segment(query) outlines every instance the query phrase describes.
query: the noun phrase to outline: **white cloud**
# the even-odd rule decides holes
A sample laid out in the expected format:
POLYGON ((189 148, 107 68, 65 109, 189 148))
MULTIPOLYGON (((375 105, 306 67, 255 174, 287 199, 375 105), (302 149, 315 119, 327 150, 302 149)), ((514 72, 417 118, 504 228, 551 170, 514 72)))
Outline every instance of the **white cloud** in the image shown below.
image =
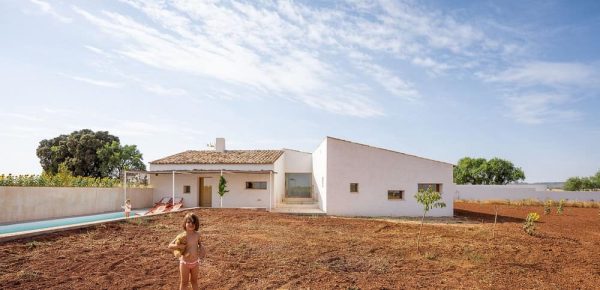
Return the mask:
POLYGON ((72 19, 68 17, 63 16, 56 12, 52 6, 48 3, 40 0, 30 0, 30 2, 36 5, 40 9, 42 13, 50 15, 61 22, 66 23, 71 23, 72 19))
POLYGON ((186 95, 188 94, 186 90, 178 88, 167 88, 160 85, 154 84, 148 84, 143 87, 144 89, 148 91, 159 95, 176 96, 181 96, 186 95))
POLYGON ((14 122, 15 117, 17 119, 28 121, 32 121, 36 122, 43 121, 43 119, 31 114, 11 113, 0 113, 0 117, 4 117, 6 118, 8 122, 14 122))
MULTIPOLYGON (((112 51, 122 56, 160 70, 187 74, 207 80, 214 80, 266 96, 297 100, 310 106, 338 114, 366 117, 384 114, 374 96, 389 95, 411 101, 422 97, 416 85, 408 79, 401 76, 402 68, 380 60, 388 57, 438 74, 451 69, 463 67, 440 62, 441 57, 451 55, 462 59, 494 49, 486 35, 475 27, 458 21, 450 16, 425 10, 412 3, 402 3, 385 1, 370 3, 355 1, 338 5, 333 9, 326 6, 312 7, 291 1, 268 3, 214 2, 178 0, 157 2, 122 0, 146 16, 149 21, 144 22, 113 12, 89 12, 74 6, 75 11, 100 29, 120 42, 120 46, 112 51), (345 84, 358 82, 366 88, 358 93, 359 101, 346 99, 345 84)), ((87 48, 100 54, 99 49, 87 48)), ((163 90, 153 88, 158 94, 163 90)))
POLYGON ((554 87, 561 86, 574 86, 578 87, 587 86, 591 86, 600 84, 600 75, 596 67, 584 64, 573 62, 546 62, 536 61, 522 64, 501 72, 496 75, 483 77, 486 81, 512 83, 526 86, 541 85, 554 87))
POLYGON ((549 93, 546 94, 536 93, 524 94, 507 98, 506 103, 510 110, 509 117, 514 118, 517 122, 531 124, 538 124, 552 122, 561 122, 578 120, 582 114, 575 110, 565 109, 566 105, 570 102, 571 98, 569 96, 549 93))
POLYGON ((428 57, 416 57, 411 60, 413 64, 427 68, 431 70, 435 73, 441 73, 449 69, 451 67, 450 66, 444 63, 440 63, 428 57))
POLYGON ((114 82, 99 80, 88 78, 63 74, 63 75, 72 79, 78 81, 98 86, 104 87, 115 88, 119 88, 123 86, 121 85, 123 84, 114 82))

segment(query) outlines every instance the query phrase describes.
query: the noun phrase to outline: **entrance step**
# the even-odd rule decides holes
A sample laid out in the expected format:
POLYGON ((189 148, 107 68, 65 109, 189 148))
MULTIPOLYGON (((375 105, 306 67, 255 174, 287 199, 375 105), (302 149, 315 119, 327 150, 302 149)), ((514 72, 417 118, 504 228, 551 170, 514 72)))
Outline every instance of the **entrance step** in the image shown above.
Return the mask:
POLYGON ((284 198, 282 202, 286 204, 317 204, 319 203, 315 200, 311 198, 284 198))
POLYGON ((275 206, 278 208, 283 208, 302 209, 319 209, 319 204, 315 202, 315 203, 309 204, 305 204, 285 203, 280 203, 275 206))
POLYGON ((270 211, 274 213, 279 213, 297 215, 306 215, 313 216, 317 215, 321 216, 322 215, 326 215, 326 213, 318 208, 287 208, 289 207, 284 208, 278 207, 279 208, 274 208, 270 211))

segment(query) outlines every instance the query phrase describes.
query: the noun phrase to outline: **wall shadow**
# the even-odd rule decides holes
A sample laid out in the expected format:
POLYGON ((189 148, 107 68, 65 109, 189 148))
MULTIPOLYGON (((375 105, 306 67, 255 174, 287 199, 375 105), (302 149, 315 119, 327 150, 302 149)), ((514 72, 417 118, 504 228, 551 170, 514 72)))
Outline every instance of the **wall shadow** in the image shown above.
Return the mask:
MULTIPOLYGON (((454 209, 454 216, 459 217, 466 218, 470 220, 480 221, 483 220, 486 222, 494 222, 495 214, 490 214, 472 211, 461 209, 454 209)), ((507 222, 514 223, 521 223, 526 220, 523 218, 519 218, 508 216, 504 216, 499 213, 497 219, 497 223, 503 223, 507 222)))

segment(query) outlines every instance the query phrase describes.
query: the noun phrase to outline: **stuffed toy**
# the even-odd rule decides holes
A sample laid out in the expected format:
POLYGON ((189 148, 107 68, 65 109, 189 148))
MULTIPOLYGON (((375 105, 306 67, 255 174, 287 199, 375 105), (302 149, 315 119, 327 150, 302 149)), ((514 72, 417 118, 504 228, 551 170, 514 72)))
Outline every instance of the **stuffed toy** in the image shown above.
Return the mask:
MULTIPOLYGON (((185 232, 183 232, 176 237, 176 244, 179 245, 185 245, 187 242, 187 233, 185 232)), ((183 257, 182 256, 186 257, 191 253, 185 253, 185 256, 182 251, 178 249, 177 249, 173 251, 174 256, 177 258, 183 257)))

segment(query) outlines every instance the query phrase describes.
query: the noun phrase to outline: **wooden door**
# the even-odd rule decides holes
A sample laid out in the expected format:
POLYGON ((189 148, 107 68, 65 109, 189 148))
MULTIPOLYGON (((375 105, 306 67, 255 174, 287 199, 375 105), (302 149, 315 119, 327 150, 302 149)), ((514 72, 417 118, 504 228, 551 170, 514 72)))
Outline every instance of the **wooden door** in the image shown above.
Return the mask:
POLYGON ((212 186, 205 186, 204 183, 204 178, 200 177, 199 180, 199 206, 202 207, 211 207, 212 205, 212 186))

